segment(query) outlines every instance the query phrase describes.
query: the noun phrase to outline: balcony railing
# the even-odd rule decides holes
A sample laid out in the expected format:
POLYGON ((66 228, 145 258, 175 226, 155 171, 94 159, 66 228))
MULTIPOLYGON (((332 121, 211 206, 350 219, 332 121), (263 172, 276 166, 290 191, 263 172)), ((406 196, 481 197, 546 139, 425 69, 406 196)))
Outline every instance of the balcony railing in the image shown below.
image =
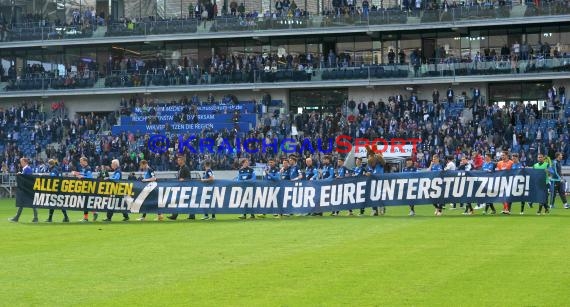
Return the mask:
MULTIPOLYGON (((496 20, 508 20, 512 18, 519 18, 541 16, 570 15, 570 6, 568 0, 559 0, 551 2, 545 2, 536 8, 532 3, 526 5, 523 14, 519 9, 515 15, 510 5, 498 6, 461 6, 452 8, 432 10, 419 10, 383 9, 360 14, 340 15, 333 10, 319 15, 292 17, 253 15, 218 17, 209 21, 204 21, 192 18, 186 19, 176 19, 155 21, 144 18, 135 22, 128 21, 111 23, 106 27, 105 37, 145 36, 171 34, 197 33, 203 35, 214 33, 257 32, 276 30, 293 32, 299 29, 330 29, 342 27, 367 27, 381 25, 427 24, 440 23, 453 24, 469 22, 496 20)), ((27 23, 9 26, 7 30, 0 32, 0 41, 40 41, 95 38, 94 27, 77 25, 69 26, 56 26, 43 23, 27 23)))
POLYGON ((150 89, 158 87, 185 87, 209 85, 237 84, 246 85, 288 82, 326 82, 346 80, 376 81, 380 79, 407 80, 419 80, 427 78, 450 78, 472 76, 482 76, 505 75, 514 78, 527 74, 555 73, 570 72, 570 57, 544 59, 540 58, 522 61, 497 60, 499 61, 458 63, 450 61, 439 61, 435 64, 423 64, 419 65, 405 64, 385 64, 351 67, 316 68, 312 66, 293 69, 277 69, 265 68, 261 70, 239 71, 209 74, 195 69, 158 70, 141 73, 137 72, 117 71, 99 81, 93 77, 53 77, 48 74, 34 74, 30 77, 10 81, 3 91, 31 91, 56 92, 60 90, 99 88, 145 88, 150 89))

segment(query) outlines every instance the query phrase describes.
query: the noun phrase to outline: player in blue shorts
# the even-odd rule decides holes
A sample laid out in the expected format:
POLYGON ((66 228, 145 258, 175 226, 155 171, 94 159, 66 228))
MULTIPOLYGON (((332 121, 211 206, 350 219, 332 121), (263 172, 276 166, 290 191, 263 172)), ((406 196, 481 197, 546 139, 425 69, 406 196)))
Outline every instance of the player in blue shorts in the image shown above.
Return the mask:
MULTIPOLYGON (((50 159, 49 161, 48 159, 49 172, 51 177, 61 177, 62 175, 60 170, 58 166, 58 162, 54 159, 50 159)), ((52 222, 52 220, 53 214, 55 210, 50 208, 49 212, 49 216, 46 222, 52 222)), ((64 216, 63 222, 69 222, 69 218, 65 209, 61 210, 64 216)))
MULTIPOLYGON (((406 161, 406 165, 402 170, 403 173, 414 173, 418 171, 417 169, 414 165, 412 158, 407 158, 406 161)), ((414 205, 409 205, 410 209, 409 216, 415 216, 415 214, 414 205)))

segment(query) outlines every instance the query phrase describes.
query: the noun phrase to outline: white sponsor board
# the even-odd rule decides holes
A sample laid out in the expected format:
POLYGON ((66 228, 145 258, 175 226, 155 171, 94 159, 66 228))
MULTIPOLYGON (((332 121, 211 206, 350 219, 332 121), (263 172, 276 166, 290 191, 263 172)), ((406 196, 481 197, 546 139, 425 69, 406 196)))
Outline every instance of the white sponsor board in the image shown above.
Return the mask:
MULTIPOLYGON (((414 149, 414 145, 408 144, 405 145, 401 144, 392 145, 388 144, 389 145, 385 145, 379 144, 381 145, 377 145, 378 150, 377 153, 382 151, 383 157, 387 158, 392 157, 410 157, 412 154, 414 149)), ((368 155, 365 147, 361 146, 355 147, 353 151, 355 152, 354 156, 364 158, 368 155)))

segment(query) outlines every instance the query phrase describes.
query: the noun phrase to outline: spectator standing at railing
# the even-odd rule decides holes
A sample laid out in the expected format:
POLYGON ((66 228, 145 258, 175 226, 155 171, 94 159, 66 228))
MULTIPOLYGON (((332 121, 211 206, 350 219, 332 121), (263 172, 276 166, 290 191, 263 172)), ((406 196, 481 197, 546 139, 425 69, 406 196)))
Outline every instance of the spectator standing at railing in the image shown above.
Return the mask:
POLYGON ((369 14, 369 8, 370 6, 368 0, 363 0, 362 3, 362 12, 364 17, 367 18, 369 14))
POLYGON ((237 8, 237 10, 240 16, 245 17, 245 4, 242 2, 237 8))
POLYGON ((453 89, 449 86, 446 93, 447 100, 448 104, 450 104, 454 102, 454 93, 453 89))
POLYGON ((473 90, 473 112, 475 113, 477 112, 477 108, 479 104, 480 100, 481 93, 479 87, 475 87, 473 90))
POLYGON ((196 19, 200 19, 201 15, 201 5, 199 1, 197 1, 196 5, 194 7, 194 16, 196 19))
POLYGON ((394 64, 395 58, 395 53, 392 48, 389 50, 388 57, 388 63, 390 64, 394 64))
POLYGON ((280 0, 276 0, 275 5, 275 9, 277 13, 277 16, 281 16, 282 15, 283 5, 282 1, 280 0))
POLYGON ((230 13, 232 16, 236 16, 237 15, 238 3, 235 1, 231 1, 229 6, 230 8, 230 13))

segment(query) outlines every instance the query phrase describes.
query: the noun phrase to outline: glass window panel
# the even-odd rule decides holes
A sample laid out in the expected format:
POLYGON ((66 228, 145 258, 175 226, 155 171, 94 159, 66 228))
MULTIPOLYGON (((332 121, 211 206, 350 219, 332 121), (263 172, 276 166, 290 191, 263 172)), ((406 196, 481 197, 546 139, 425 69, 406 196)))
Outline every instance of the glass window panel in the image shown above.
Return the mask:
POLYGON ((339 59, 341 67, 342 66, 352 66, 352 65, 354 58, 355 45, 354 41, 346 41, 346 40, 343 42, 338 42, 337 45, 337 58, 339 59))
POLYGON ((196 43, 194 42, 186 42, 182 44, 181 49, 181 55, 183 60, 183 64, 184 66, 186 62, 190 68, 197 65, 198 59, 198 47, 196 43))
POLYGON ((373 59, 373 54, 372 41, 369 37, 367 41, 359 41, 355 42, 355 46, 354 61, 355 66, 368 65, 372 64, 374 62, 373 59))
POLYGON ((400 50, 404 52, 406 57, 405 58, 405 62, 408 63, 410 62, 410 56, 415 49, 418 49, 419 52, 421 48, 421 39, 419 38, 419 34, 414 34, 412 35, 403 35, 400 41, 400 50))
POLYGON ((560 42, 560 35, 559 28, 557 27, 543 27, 541 33, 541 37, 542 43, 548 43, 551 47, 556 45, 556 44, 560 42))
POLYGON ((570 53, 570 26, 560 27, 560 41, 558 45, 561 54, 566 53, 570 53))
POLYGON ((398 54, 398 48, 397 41, 395 40, 390 40, 382 42, 382 49, 383 59, 382 63, 385 64, 389 63, 389 59, 388 56, 390 51, 392 51, 395 53, 395 57, 394 61, 395 63, 399 63, 398 57, 397 52, 398 54))
POLYGON ((454 33, 447 33, 442 37, 440 36, 437 41, 437 47, 440 48, 440 51, 436 52, 436 55, 438 55, 442 58, 455 57, 459 57, 460 53, 460 38, 458 34, 454 33), (443 46, 443 53, 441 50, 443 46))

